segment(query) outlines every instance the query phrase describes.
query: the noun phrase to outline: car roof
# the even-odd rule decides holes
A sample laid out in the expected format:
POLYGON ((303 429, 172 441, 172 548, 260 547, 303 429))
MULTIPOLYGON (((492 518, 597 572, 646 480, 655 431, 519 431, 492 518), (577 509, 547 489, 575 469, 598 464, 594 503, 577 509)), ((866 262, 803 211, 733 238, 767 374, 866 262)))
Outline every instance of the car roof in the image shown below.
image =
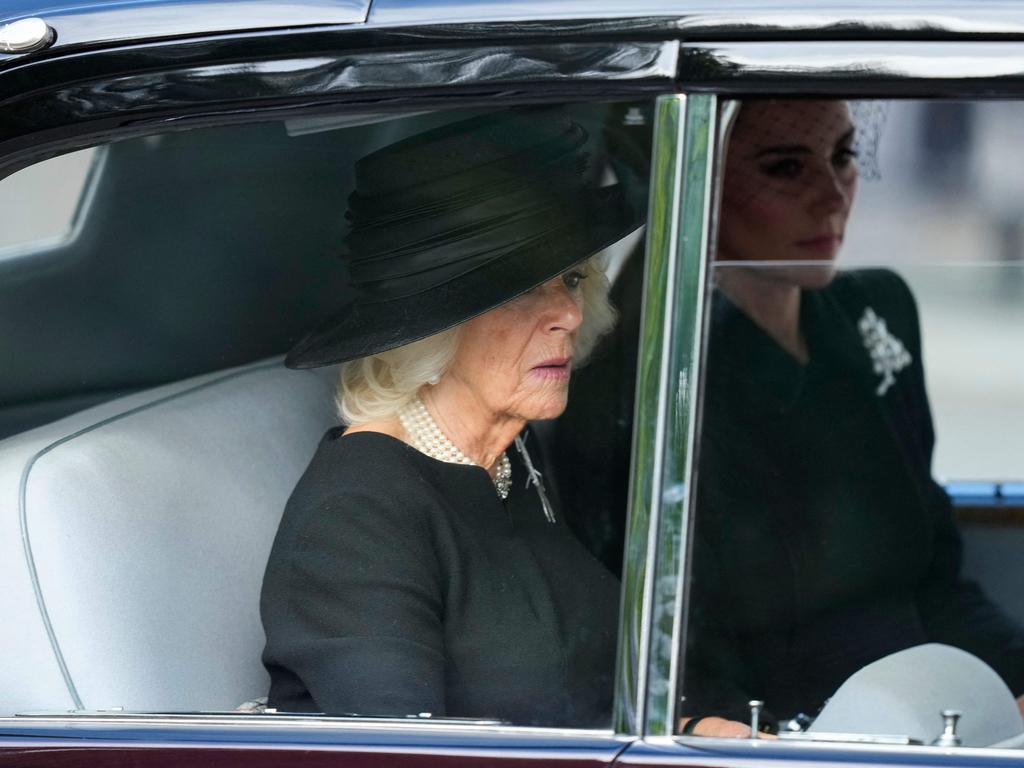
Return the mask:
MULTIPOLYGON (((814 36, 836 39, 881 38, 892 39, 961 37, 1024 38, 1024 6, 1016 0, 977 0, 971 3, 910 0, 637 0, 627 4, 617 0, 296 0, 273 2, 264 0, 7 0, 0 9, 0 26, 25 17, 43 17, 57 33, 53 51, 100 45, 120 45, 154 40, 309 27, 322 29, 342 25, 376 28, 459 24, 516 25, 528 22, 623 20, 622 30, 639 29, 625 20, 653 20, 658 31, 675 31, 684 39, 721 39, 814 36)), ((619 28, 603 27, 604 34, 619 28)))
POLYGON ((1019 2, 982 0, 970 3, 940 2, 933 0, 905 0, 894 2, 883 0, 773 0, 642 0, 626 3, 616 0, 426 0, 373 0, 369 20, 370 24, 520 21, 553 19, 636 18, 665 16, 680 19, 679 30, 684 36, 687 30, 720 28, 724 30, 789 29, 802 27, 824 29, 842 26, 853 34, 870 29, 915 32, 928 28, 935 30, 1005 33, 1009 32, 1024 33, 1024 10, 1019 2))
MULTIPOLYGON (((238 32, 365 23, 371 0, 290 0, 279 2, 259 0, 7 0, 0 7, 0 26, 23 18, 35 17, 44 19, 56 33, 56 40, 50 50, 71 49, 100 44, 124 44, 171 38, 184 38, 238 32)), ((5 57, 0 53, 0 65, 5 57)))

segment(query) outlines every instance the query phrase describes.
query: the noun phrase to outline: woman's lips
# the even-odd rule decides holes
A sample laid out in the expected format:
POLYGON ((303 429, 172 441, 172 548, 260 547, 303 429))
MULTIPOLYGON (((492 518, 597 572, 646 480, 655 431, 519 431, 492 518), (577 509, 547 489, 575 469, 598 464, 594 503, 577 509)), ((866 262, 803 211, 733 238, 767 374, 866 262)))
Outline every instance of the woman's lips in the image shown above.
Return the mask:
POLYGON ((545 361, 531 368, 531 373, 545 379, 568 379, 570 374, 571 362, 571 358, 558 358, 545 361))
POLYGON ((802 240, 795 243, 798 247, 818 253, 829 255, 834 254, 839 248, 842 242, 842 237, 837 235, 824 235, 818 237, 802 240))

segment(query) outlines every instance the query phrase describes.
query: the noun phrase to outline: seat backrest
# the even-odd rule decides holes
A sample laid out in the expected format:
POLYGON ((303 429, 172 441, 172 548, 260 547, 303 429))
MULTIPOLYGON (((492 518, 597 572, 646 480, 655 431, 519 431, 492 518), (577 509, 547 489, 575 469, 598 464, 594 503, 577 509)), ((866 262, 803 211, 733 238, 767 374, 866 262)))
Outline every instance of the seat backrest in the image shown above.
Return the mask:
POLYGON ((174 711, 229 709, 266 691, 269 682, 259 660, 264 640, 257 607, 264 568, 284 504, 326 429, 334 424, 331 372, 288 371, 275 359, 170 385, 116 400, 0 442, 0 613, 6 620, 0 635, 0 713, 78 708, 174 711))

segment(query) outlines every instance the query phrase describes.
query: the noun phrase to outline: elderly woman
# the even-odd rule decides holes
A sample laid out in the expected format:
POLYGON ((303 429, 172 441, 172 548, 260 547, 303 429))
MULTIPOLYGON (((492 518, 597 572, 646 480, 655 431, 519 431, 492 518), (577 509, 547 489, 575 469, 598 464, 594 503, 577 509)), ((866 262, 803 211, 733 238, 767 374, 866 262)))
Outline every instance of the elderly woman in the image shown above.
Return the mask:
POLYGON ((1024 632, 1000 613, 975 586, 960 576, 960 542, 948 497, 929 475, 934 436, 925 388, 917 310, 909 289, 894 273, 880 269, 836 273, 835 263, 857 188, 853 125, 846 102, 756 100, 744 103, 732 130, 724 178, 701 453, 689 647, 683 691, 684 731, 710 735, 746 735, 747 700, 761 699, 779 719, 814 714, 848 676, 867 664, 893 652, 928 642, 947 643, 975 653, 998 671, 1017 697, 1024 693, 1024 632))
POLYGON ((287 505, 266 571, 261 608, 267 637, 264 662, 271 675, 270 705, 281 710, 391 716, 430 713, 434 716, 492 718, 523 724, 608 726, 619 584, 572 537, 560 519, 526 446, 522 431, 529 420, 556 418, 566 406, 569 376, 613 321, 604 275, 589 258, 641 224, 615 187, 595 188, 586 183, 586 133, 559 113, 535 112, 474 118, 409 138, 363 158, 357 165, 347 244, 351 280, 359 290, 356 301, 293 349, 286 362, 297 368, 342 363, 337 404, 347 427, 328 431, 287 505))

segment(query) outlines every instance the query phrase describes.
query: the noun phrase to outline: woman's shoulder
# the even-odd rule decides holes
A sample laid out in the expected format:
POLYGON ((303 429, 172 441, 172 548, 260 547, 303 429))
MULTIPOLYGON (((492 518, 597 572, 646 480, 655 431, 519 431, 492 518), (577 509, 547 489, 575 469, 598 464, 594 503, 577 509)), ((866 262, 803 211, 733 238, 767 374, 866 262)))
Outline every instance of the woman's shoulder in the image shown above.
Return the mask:
POLYGON ((417 453, 414 448, 393 434, 385 430, 339 426, 329 430, 323 435, 318 451, 333 456, 341 455, 349 458, 360 455, 386 455, 396 458, 402 458, 417 453))
POLYGON ((395 438, 377 432, 359 432, 345 436, 339 428, 325 434, 303 476, 299 479, 283 511, 268 560, 263 587, 264 611, 272 611, 327 585, 338 583, 351 568, 369 568, 371 563, 383 563, 400 551, 409 568, 431 573, 439 561, 434 533, 439 505, 434 494, 430 493, 409 452, 414 450, 395 438))
POLYGON ((347 430, 341 426, 327 431, 321 440, 296 490, 321 488, 325 492, 332 495, 349 491, 364 495, 378 489, 390 496, 401 492, 403 486, 420 475, 417 459, 421 454, 402 440, 383 432, 371 430, 347 430))
POLYGON ((878 268, 842 271, 828 289, 863 335, 876 328, 883 335, 892 334, 911 349, 911 353, 915 356, 920 347, 920 319, 916 301, 911 289, 902 276, 892 270, 878 268))
POLYGON ((873 305, 878 311, 882 309, 892 312, 911 315, 916 318, 916 302, 910 288, 904 279, 893 270, 882 268, 846 270, 839 273, 829 288, 842 303, 873 305))
POLYGON ((416 461, 417 451, 399 440, 381 433, 365 431, 347 435, 338 427, 325 434, 307 468, 291 493, 280 521, 275 548, 278 553, 290 551, 300 541, 320 540, 319 547, 339 536, 386 540, 404 531, 421 536, 429 526, 431 504, 423 474, 416 461))

